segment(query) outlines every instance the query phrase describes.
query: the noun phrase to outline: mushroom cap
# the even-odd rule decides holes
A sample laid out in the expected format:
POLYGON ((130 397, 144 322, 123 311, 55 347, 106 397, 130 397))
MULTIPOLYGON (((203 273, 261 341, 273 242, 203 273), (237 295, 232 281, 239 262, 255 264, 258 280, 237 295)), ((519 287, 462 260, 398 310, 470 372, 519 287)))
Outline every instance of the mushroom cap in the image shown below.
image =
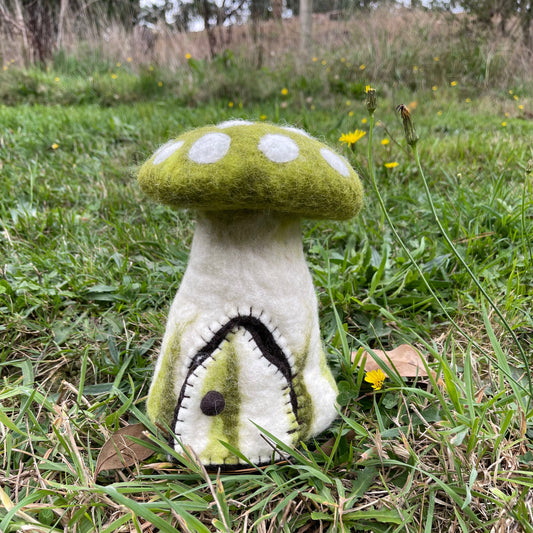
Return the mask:
POLYGON ((208 211, 247 210, 268 210, 293 214, 306 218, 344 220, 353 217, 361 209, 363 192, 359 177, 344 157, 300 129, 239 120, 231 120, 217 125, 199 128, 185 133, 161 146, 140 169, 137 179, 143 191, 157 201, 179 208, 191 208, 208 211))

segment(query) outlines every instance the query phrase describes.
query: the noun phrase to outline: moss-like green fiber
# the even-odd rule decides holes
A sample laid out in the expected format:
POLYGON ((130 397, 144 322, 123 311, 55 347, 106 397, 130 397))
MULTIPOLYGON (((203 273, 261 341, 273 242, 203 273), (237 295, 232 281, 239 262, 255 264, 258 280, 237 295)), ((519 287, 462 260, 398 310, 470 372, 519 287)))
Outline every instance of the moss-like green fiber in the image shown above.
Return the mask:
MULTIPOLYGON (((159 150, 140 169, 138 180, 143 191, 157 201, 176 207, 196 208, 203 210, 270 210, 298 215, 307 218, 348 219, 356 215, 362 205, 363 192, 361 183, 356 173, 345 159, 335 153, 324 144, 298 130, 262 123, 246 123, 222 128, 211 126, 196 129, 175 138, 175 150, 167 143, 169 155, 163 158, 159 150), (208 134, 229 137, 230 143, 227 153, 214 162, 195 162, 191 155, 191 148, 208 134), (283 142, 288 143, 299 154, 287 162, 275 162, 258 148, 261 140, 268 136, 279 141, 280 154, 275 153, 272 157, 283 159, 283 142)), ((208 146, 202 154, 209 160, 210 154, 208 146)))

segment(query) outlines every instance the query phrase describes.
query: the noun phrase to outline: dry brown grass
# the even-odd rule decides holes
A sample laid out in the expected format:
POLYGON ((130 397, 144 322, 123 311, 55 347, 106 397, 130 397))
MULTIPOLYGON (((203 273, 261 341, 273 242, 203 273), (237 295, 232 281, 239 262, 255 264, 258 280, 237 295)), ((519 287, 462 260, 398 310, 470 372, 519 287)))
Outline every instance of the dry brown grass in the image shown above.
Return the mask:
MULTIPOLYGON (((485 85, 505 82, 533 71, 533 53, 520 43, 519 30, 505 38, 500 35, 483 34, 466 15, 453 15, 427 11, 415 11, 405 8, 381 8, 371 13, 361 13, 349 19, 336 18, 326 14, 314 14, 313 19, 313 43, 310 53, 329 62, 344 57, 356 67, 364 64, 365 72, 371 79, 389 79, 410 83, 418 83, 430 74, 433 81, 450 82, 450 76, 477 76, 485 85), (408 67, 414 70, 408 78, 403 70, 408 67)), ((131 66, 154 64, 174 70, 186 62, 186 53, 197 59, 206 59, 210 56, 206 32, 179 32, 167 25, 161 24, 153 31, 138 26, 129 31, 114 21, 97 21, 85 20, 82 25, 67 16, 60 48, 68 55, 81 58, 90 51, 98 51, 102 58, 111 62, 131 60, 131 66)), ((283 61, 294 59, 299 47, 299 19, 295 17, 281 22, 273 21, 263 22, 259 26, 255 43, 251 24, 215 28, 218 52, 230 49, 240 58, 255 66, 277 67, 283 61)), ((12 62, 22 65, 26 56, 21 34, 7 34, 5 27, 0 38, 0 57, 6 65, 12 62)))

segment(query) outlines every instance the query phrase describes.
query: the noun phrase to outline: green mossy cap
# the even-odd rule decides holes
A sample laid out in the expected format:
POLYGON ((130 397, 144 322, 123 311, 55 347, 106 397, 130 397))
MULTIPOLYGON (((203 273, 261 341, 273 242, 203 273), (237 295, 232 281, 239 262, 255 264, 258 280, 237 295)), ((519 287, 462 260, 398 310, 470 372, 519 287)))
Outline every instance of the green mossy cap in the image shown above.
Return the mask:
POLYGON ((157 201, 179 208, 191 208, 208 211, 243 210, 268 210, 294 214, 307 218, 344 220, 355 216, 361 208, 363 192, 358 175, 344 158, 300 129, 238 120, 232 120, 213 126, 203 127, 187 132, 159 148, 139 171, 138 180, 143 191, 157 201))

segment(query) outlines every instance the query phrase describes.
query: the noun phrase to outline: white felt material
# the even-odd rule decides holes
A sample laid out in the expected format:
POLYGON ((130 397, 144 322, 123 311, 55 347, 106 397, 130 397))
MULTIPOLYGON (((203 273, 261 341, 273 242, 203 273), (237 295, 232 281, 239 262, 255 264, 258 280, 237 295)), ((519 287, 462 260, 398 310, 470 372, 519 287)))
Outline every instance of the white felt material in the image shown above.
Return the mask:
POLYGON ((184 145, 184 141, 169 141, 162 146, 155 152, 154 157, 153 164, 157 165, 161 163, 167 159, 180 148, 184 145))
POLYGON ((243 363, 240 367, 239 379, 241 399, 240 413, 239 450, 252 461, 259 462, 269 462, 273 449, 261 435, 260 431, 252 422, 264 428, 288 445, 292 439, 289 431, 294 425, 295 418, 287 404, 290 399, 288 393, 283 390, 288 385, 287 381, 276 367, 266 360, 248 332, 242 330, 235 337, 237 351, 243 363))
MULTIPOLYGON (((335 407, 336 386, 322 358, 322 346, 318 322, 317 302, 311 276, 304 257, 299 219, 275 213, 231 213, 199 214, 187 268, 169 313, 161 354, 166 352, 176 336, 180 339, 176 367, 175 394, 178 398, 191 359, 219 327, 235 316, 252 315, 265 324, 286 354, 294 374, 303 374, 306 387, 311 399, 312 421, 310 437, 325 429, 337 415, 335 407)), ((239 378, 239 391, 255 391, 256 399, 246 392, 245 415, 286 442, 292 442, 286 431, 290 422, 286 416, 279 416, 280 402, 287 401, 287 392, 278 392, 285 378, 273 368, 264 368, 265 359, 255 357, 256 344, 247 342, 240 347, 249 351, 238 356, 248 362, 239 378)), ((204 447, 211 422, 190 423, 191 429, 179 428, 184 443, 192 446, 197 452, 204 447)), ((247 426, 239 440, 241 449, 252 459, 257 448, 262 453, 267 449, 259 446, 261 437, 247 426)), ((162 355, 156 365, 154 383, 160 378, 162 355)), ((206 418, 199 410, 199 405, 193 417, 206 418)))
POLYGON ((302 135, 309 138, 312 138, 312 136, 307 132, 301 129, 291 126, 284 126, 286 127, 282 127, 282 129, 295 133, 302 135))
POLYGON ((216 125, 217 128, 222 129, 237 126, 253 125, 255 123, 250 121, 235 119, 231 120, 225 121, 216 125))
POLYGON ((188 156, 193 161, 200 164, 204 164, 215 163, 224 157, 228 152, 231 142, 231 138, 227 135, 223 133, 208 133, 196 141, 189 150, 188 156))
POLYGON ((348 166, 344 159, 327 148, 321 148, 320 152, 325 161, 335 170, 341 174, 342 176, 347 177, 351 174, 348 166))
POLYGON ((258 146, 259 150, 271 161, 277 163, 284 163, 292 161, 298 157, 299 153, 299 149, 295 141, 285 135, 273 134, 265 134, 260 140, 258 146))

